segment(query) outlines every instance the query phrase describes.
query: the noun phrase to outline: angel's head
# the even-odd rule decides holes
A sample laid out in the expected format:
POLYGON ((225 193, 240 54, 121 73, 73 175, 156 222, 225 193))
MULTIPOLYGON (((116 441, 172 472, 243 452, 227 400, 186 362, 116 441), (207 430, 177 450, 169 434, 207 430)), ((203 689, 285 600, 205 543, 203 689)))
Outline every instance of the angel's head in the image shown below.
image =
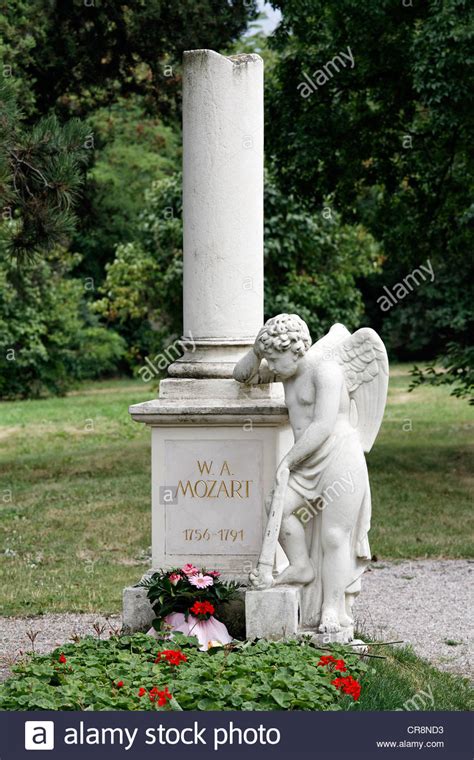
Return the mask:
POLYGON ((277 378, 284 380, 290 377, 296 373, 299 362, 311 345, 311 338, 307 324, 296 314, 280 314, 268 320, 259 332, 255 341, 255 349, 260 356, 266 359, 270 370, 276 374, 277 378))

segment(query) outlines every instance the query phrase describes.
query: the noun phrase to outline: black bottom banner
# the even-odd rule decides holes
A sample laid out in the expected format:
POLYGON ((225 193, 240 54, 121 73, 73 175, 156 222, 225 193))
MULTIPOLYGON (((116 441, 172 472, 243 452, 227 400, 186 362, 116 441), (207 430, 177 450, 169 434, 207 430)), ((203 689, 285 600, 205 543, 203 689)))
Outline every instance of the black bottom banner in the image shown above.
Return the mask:
POLYGON ((473 757, 470 713, 448 712, 363 712, 357 713, 337 712, 253 712, 182 712, 99 712, 0 712, 0 760, 19 760, 30 756, 30 751, 46 751, 48 758, 62 760, 124 758, 206 758, 213 757, 250 759, 265 757, 290 759, 297 758, 340 760, 427 757, 442 760, 465 760, 473 757))

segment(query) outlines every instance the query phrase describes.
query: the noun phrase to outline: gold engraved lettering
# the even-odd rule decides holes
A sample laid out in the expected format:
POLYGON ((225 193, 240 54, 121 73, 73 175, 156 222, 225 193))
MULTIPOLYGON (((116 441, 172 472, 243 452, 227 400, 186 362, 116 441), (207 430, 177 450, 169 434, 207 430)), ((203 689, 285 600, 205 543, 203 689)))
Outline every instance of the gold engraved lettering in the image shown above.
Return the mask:
POLYGON ((229 495, 226 484, 224 480, 222 480, 219 486, 217 497, 219 497, 221 493, 221 490, 224 490, 225 494, 227 498, 230 498, 229 495))
POLYGON ((186 483, 186 485, 183 489, 182 481, 180 480, 177 487, 177 493, 178 495, 180 488, 183 495, 184 496, 186 496, 186 493, 189 487, 189 489, 193 498, 194 494, 192 486, 189 480, 186 483))
POLYGON ((210 463, 203 461, 202 463, 198 460, 197 459, 197 464, 201 475, 203 475, 205 470, 206 474, 212 474, 211 470, 212 468, 213 461, 211 459, 210 463))
POLYGON ((212 496, 212 493, 217 482, 216 480, 211 480, 213 481, 207 481, 208 484, 207 497, 212 498, 217 498, 217 495, 212 496))
POLYGON ((199 480, 195 482, 194 487, 195 495, 199 498, 203 498, 207 496, 207 488, 208 490, 207 482, 203 480, 199 480), (204 491, 203 493, 201 488, 201 493, 198 492, 198 487, 201 483, 204 487, 204 491))

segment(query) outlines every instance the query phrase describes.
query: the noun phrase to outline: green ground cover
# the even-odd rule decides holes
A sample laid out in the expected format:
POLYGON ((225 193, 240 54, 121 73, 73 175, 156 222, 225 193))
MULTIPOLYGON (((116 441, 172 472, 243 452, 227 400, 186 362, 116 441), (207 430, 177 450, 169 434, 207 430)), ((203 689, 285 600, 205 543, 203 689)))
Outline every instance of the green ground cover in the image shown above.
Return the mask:
MULTIPOLYGON (((22 615, 61 611, 87 611, 114 612, 120 609, 122 587, 135 582, 148 565, 147 554, 150 543, 150 431, 128 418, 128 405, 156 396, 156 389, 138 379, 89 383, 65 397, 0 403, 0 610, 3 615, 22 615)), ((387 411, 382 430, 369 459, 373 497, 371 548, 378 559, 433 557, 465 557, 470 555, 472 478, 469 474, 469 450, 474 411, 466 402, 450 397, 447 388, 422 388, 408 394, 408 368, 398 365, 392 370, 387 411)))
POLYGON ((323 651, 304 641, 242 643, 232 649, 219 647, 209 652, 199 652, 189 638, 176 635, 171 645, 169 640, 160 643, 142 633, 129 637, 113 637, 104 641, 88 637, 75 644, 68 644, 46 656, 34 656, 17 665, 13 676, 0 687, 0 710, 151 710, 159 708, 151 689, 166 692, 161 709, 202 710, 463 710, 468 708, 470 690, 466 680, 438 671, 406 648, 393 650, 385 646, 376 648, 377 653, 386 655, 386 659, 362 659, 347 647, 332 647, 333 662, 321 660, 331 654, 327 649, 323 651), (163 657, 156 663, 158 651, 170 648, 180 651, 181 662, 170 664, 163 657), (341 682, 333 684, 334 679, 348 677, 355 692, 343 693, 341 682))

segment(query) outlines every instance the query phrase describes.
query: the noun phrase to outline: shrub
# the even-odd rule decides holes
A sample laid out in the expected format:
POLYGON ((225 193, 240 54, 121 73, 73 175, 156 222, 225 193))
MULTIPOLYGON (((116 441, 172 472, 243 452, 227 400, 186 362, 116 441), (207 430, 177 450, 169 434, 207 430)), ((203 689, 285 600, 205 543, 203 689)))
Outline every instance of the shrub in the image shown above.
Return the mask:
POLYGON ((92 314, 85 299, 84 285, 82 280, 66 277, 77 257, 55 252, 19 268, 6 255, 0 263, 0 397, 6 398, 38 396, 48 392, 62 394, 78 380, 97 377, 114 371, 124 352, 124 341, 117 333, 100 325, 96 316, 92 314))

